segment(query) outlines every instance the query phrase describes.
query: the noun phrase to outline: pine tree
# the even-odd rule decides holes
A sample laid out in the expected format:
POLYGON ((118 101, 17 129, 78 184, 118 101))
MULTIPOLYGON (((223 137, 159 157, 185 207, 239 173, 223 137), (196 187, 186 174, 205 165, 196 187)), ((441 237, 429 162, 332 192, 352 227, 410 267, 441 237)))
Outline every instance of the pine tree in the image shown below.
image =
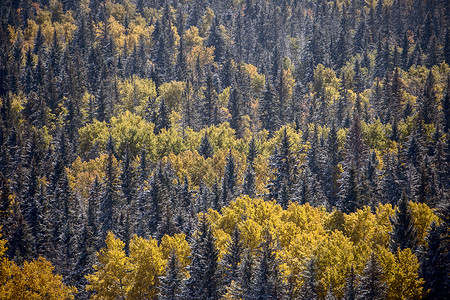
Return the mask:
POLYGON ((172 236, 178 232, 177 223, 176 225, 174 215, 173 213, 174 209, 170 202, 166 202, 162 208, 162 214, 160 222, 158 222, 156 236, 158 240, 161 240, 164 235, 167 235, 172 236))
POLYGON ((448 76, 447 79, 447 83, 445 91, 445 94, 442 102, 443 120, 442 119, 444 132, 450 132, 450 76, 448 76))
POLYGON ((333 121, 333 124, 330 130, 327 143, 328 147, 328 156, 326 168, 324 181, 326 189, 325 190, 328 197, 328 201, 331 206, 336 206, 338 199, 339 186, 338 182, 339 176, 339 170, 338 165, 340 161, 339 148, 336 128, 333 121))
POLYGON ((88 201, 87 214, 86 220, 84 220, 84 224, 79 246, 79 257, 75 267, 73 279, 79 285, 80 289, 79 297, 83 299, 88 299, 88 293, 83 290, 87 282, 84 276, 93 272, 93 266, 97 260, 96 253, 99 249, 99 243, 100 245, 99 236, 98 211, 98 203, 100 195, 100 185, 97 176, 92 185, 88 201))
POLYGON ((151 179, 150 188, 149 201, 150 199, 148 215, 146 219, 148 223, 148 228, 151 233, 155 234, 162 219, 165 212, 166 207, 168 204, 168 196, 169 198, 167 187, 164 182, 165 178, 163 167, 161 161, 155 173, 151 179))
POLYGON ((173 249, 169 256, 165 275, 160 279, 161 283, 159 298, 161 300, 174 300, 181 299, 181 285, 183 281, 183 273, 175 251, 173 249))
POLYGON ((229 108, 228 108, 231 115, 230 124, 231 128, 235 130, 238 137, 242 137, 243 134, 242 129, 241 119, 243 107, 243 99, 242 92, 240 88, 236 82, 234 82, 232 90, 228 104, 229 108))
POLYGON ((40 184, 39 189, 38 196, 38 213, 37 224, 35 240, 36 255, 40 255, 46 257, 52 257, 54 250, 54 246, 52 242, 52 226, 51 222, 52 220, 50 208, 49 198, 46 192, 46 188, 44 184, 40 184))
POLYGON ((217 110, 217 103, 218 97, 215 86, 214 81, 213 73, 209 69, 207 73, 206 84, 205 96, 200 105, 200 111, 202 123, 203 127, 207 126, 216 125, 218 121, 217 110))
POLYGON ((214 46, 214 55, 216 59, 216 61, 220 63, 223 62, 224 58, 225 51, 226 45, 226 41, 223 35, 219 22, 219 18, 215 16, 213 23, 211 27, 211 32, 209 36, 208 45, 210 46, 214 46))
POLYGON ((403 250, 407 248, 415 249, 417 245, 417 234, 414 225, 414 219, 413 221, 411 210, 409 206, 409 201, 405 191, 403 191, 401 198, 398 204, 398 207, 395 214, 391 219, 392 226, 393 230, 391 234, 390 244, 389 246, 391 251, 395 253, 399 250, 403 250))
POLYGON ((379 265, 378 260, 373 252, 365 266, 365 267, 362 275, 359 282, 358 287, 358 295, 356 299, 379 300, 386 299, 386 283, 382 281, 382 278, 381 278, 383 270, 379 265))
POLYGON ((366 158, 367 152, 366 147, 364 140, 363 131, 361 122, 357 113, 354 114, 353 122, 349 130, 346 143, 347 165, 351 165, 353 163, 358 173, 360 169, 362 169, 366 158))

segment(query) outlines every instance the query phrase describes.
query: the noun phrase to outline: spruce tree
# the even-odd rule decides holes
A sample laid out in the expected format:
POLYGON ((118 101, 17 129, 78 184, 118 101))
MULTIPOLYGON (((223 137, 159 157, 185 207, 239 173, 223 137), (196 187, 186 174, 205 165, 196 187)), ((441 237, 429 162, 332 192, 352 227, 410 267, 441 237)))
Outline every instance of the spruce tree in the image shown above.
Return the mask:
POLYGON ((267 229, 264 234, 264 239, 260 247, 259 254, 259 258, 256 264, 256 269, 255 271, 252 292, 252 298, 260 300, 267 299, 279 299, 283 297, 284 293, 284 288, 281 277, 281 273, 279 269, 279 262, 276 257, 272 238, 267 229))
POLYGON ((318 273, 318 269, 316 259, 313 257, 308 260, 307 264, 306 269, 302 275, 303 279, 303 284, 300 291, 300 299, 309 299, 313 300, 318 299, 318 290, 319 284, 318 273))
POLYGON ((373 252, 367 262, 359 281, 358 288, 358 295, 356 299, 367 300, 379 300, 386 299, 387 293, 386 288, 386 284, 381 278, 383 270, 380 266, 378 260, 373 252))
POLYGON ((162 129, 169 129, 170 125, 169 112, 166 104, 164 99, 162 99, 160 103, 154 131, 155 131, 155 135, 160 133, 162 129))
POLYGON ((115 159, 114 155, 115 155, 114 145, 111 135, 108 144, 108 155, 106 167, 106 175, 100 202, 100 222, 101 226, 100 229, 102 240, 105 239, 108 231, 112 231, 116 233, 117 226, 116 213, 119 203, 118 184, 118 180, 115 168, 114 167, 115 159))
POLYGON ((448 233, 448 224, 437 225, 436 223, 432 223, 428 231, 426 238, 426 244, 420 248, 420 254, 419 256, 421 264, 420 273, 420 277, 425 280, 424 290, 428 291, 424 299, 431 299, 442 300, 448 298, 448 292, 450 279, 448 270, 449 270, 448 252, 449 250, 449 238, 446 232, 446 229, 448 233))
POLYGON ((356 300, 357 298, 357 291, 358 293, 357 287, 356 276, 353 265, 352 265, 349 273, 346 280, 344 296, 343 300, 356 300))
POLYGON ((260 121, 263 129, 267 129, 269 133, 269 137, 271 137, 275 131, 279 128, 280 124, 280 120, 278 119, 278 115, 276 112, 276 102, 277 104, 275 92, 273 86, 270 81, 271 80, 266 80, 266 88, 263 94, 263 97, 260 106, 260 121))
POLYGON ((170 253, 167 264, 165 274, 160 280, 161 284, 159 295, 159 300, 176 300, 181 299, 181 287, 183 280, 183 273, 176 253, 173 249, 170 253))
POLYGON ((199 228, 193 242, 191 256, 191 263, 188 267, 190 277, 184 281, 184 285, 182 295, 182 299, 205 299, 210 300, 219 299, 219 290, 220 286, 218 268, 218 250, 215 244, 215 240, 213 236, 212 231, 205 215, 200 220, 199 228))
POLYGON ((240 232, 237 225, 233 231, 233 232, 230 240, 227 245, 227 251, 220 263, 222 270, 223 277, 222 284, 224 288, 230 286, 231 282, 239 280, 239 264, 241 263, 242 253, 244 249, 243 242, 242 244, 240 232))
POLYGON ((202 138, 198 151, 205 159, 213 157, 214 151, 208 137, 207 133, 205 133, 205 134, 202 138))
POLYGON ((412 217, 412 213, 409 205, 409 201, 406 194, 404 189, 395 214, 391 219, 390 218, 393 230, 391 233, 390 243, 389 247, 392 252, 395 253, 399 250, 403 250, 407 248, 415 249, 418 243, 416 230, 414 226, 414 221, 412 217))
POLYGON ((439 103, 435 90, 435 79, 432 71, 430 71, 427 78, 422 94, 419 99, 419 104, 420 114, 425 124, 435 124, 438 119, 439 113, 439 107, 438 109, 439 103))
POLYGON ((233 196, 236 191, 237 186, 237 182, 236 165, 234 157, 230 150, 226 160, 225 171, 224 178, 224 182, 226 185, 231 197, 233 197, 233 196))
POLYGON ((274 174, 274 179, 270 181, 268 186, 270 199, 277 199, 283 207, 287 207, 291 195, 292 195, 294 186, 296 182, 297 170, 297 160, 295 155, 292 151, 292 144, 285 128, 283 131, 279 148, 276 147, 272 156, 271 157, 271 163, 274 174))

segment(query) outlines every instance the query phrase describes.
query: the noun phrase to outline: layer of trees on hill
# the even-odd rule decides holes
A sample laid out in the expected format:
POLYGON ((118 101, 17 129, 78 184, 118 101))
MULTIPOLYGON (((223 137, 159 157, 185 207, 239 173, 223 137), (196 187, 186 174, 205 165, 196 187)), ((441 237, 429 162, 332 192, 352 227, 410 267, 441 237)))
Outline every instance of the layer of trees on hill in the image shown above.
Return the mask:
POLYGON ((450 110, 450 2, 443 0, 237 0, 233 1, 201 0, 4 0, 0 8, 0 299, 32 298, 51 299, 446 299, 449 286, 450 110))

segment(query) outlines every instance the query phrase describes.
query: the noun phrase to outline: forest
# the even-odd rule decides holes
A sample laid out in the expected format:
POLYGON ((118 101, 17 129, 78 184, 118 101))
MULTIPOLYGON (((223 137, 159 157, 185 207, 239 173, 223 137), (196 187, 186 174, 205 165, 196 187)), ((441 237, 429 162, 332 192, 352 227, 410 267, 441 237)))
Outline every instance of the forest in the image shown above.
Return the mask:
POLYGON ((142 299, 267 300, 271 299, 352 300, 448 299, 450 287, 450 1, 441 0, 1 0, 0 13, 0 299, 142 299))

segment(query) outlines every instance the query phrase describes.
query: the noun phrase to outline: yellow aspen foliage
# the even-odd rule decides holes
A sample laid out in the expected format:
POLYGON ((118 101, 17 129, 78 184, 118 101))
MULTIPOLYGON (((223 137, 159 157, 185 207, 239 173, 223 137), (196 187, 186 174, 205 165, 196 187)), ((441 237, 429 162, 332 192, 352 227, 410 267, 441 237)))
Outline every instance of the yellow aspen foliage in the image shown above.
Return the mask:
POLYGON ((185 82, 179 81, 170 81, 172 82, 163 83, 159 88, 159 93, 160 97, 164 99, 169 111, 176 110, 174 111, 179 111, 181 107, 182 100, 184 91, 185 91, 185 82))
POLYGON ((180 135, 174 128, 170 128, 167 130, 163 128, 160 133, 156 136, 154 146, 156 153, 156 158, 162 158, 172 153, 176 155, 180 154, 185 148, 182 137, 180 135))
POLYGON ((200 37, 198 28, 195 26, 191 26, 190 28, 186 30, 184 36, 186 48, 189 51, 193 49, 194 47, 203 45, 204 38, 200 37))
POLYGON ((264 229, 264 228, 253 220, 252 219, 248 219, 239 223, 238 227, 240 231, 242 240, 244 244, 245 245, 251 249, 255 249, 259 246, 262 241, 262 237, 264 229))
POLYGON ((212 22, 215 16, 214 11, 209 7, 207 7, 205 13, 206 14, 202 16, 201 21, 202 19, 200 28, 201 32, 201 35, 204 36, 209 32, 212 24, 212 22))
MULTIPOLYGON (((153 147, 155 136, 153 133, 153 129, 154 125, 145 121, 141 116, 134 114, 129 111, 125 111, 124 113, 116 117, 112 117, 110 121, 111 125, 110 131, 116 146, 116 150, 120 153, 124 153, 126 146, 128 145, 130 153, 134 156, 138 154, 143 148, 152 149, 153 147)), ((148 151, 150 155, 152 151, 148 151)))
POLYGON ((0 233, 0 299, 4 300, 27 299, 34 299, 38 300, 42 299, 55 300, 59 300, 74 299, 74 295, 78 290, 74 287, 69 287, 64 284, 62 280, 62 276, 54 274, 54 268, 51 263, 41 256, 36 260, 29 262, 24 262, 23 266, 19 266, 14 262, 3 255, 6 251, 6 240, 1 239, 0 233))
POLYGON ((376 214, 375 212, 376 217, 377 229, 374 233, 373 240, 374 238, 374 244, 382 245, 384 247, 388 247, 390 239, 390 233, 392 230, 392 226, 390 221, 390 217, 395 213, 394 209, 391 204, 380 205, 376 209, 376 214))
POLYGON ((133 284, 133 280, 131 275, 133 268, 129 257, 126 256, 124 249, 125 244, 119 239, 115 237, 113 233, 109 232, 106 239, 106 248, 101 249, 97 256, 98 258, 99 264, 93 266, 95 271, 93 274, 85 276, 89 283, 86 287, 86 290, 95 292, 91 299, 115 299, 120 298, 125 299, 133 284))
POLYGON ((41 256, 39 259, 24 263, 22 267, 17 266, 14 262, 6 261, 2 259, 1 266, 1 273, 6 275, 6 281, 2 282, 0 289, 0 299, 48 299, 52 300, 67 299, 74 299, 74 295, 78 290, 74 287, 67 287, 62 281, 62 276, 53 274, 54 268, 51 263, 41 256), (8 270, 3 270, 3 266, 7 266, 8 270))
POLYGON ((356 243, 359 242, 367 242, 371 243, 374 233, 377 229, 375 225, 376 225, 376 218, 372 213, 370 207, 367 206, 362 209, 358 209, 356 212, 345 216, 345 232, 352 242, 356 243))
POLYGON ((439 218, 434 214, 432 209, 424 203, 417 203, 410 201, 410 206, 412 214, 414 221, 414 226, 416 230, 418 240, 421 245, 425 243, 425 238, 427 234, 427 230, 433 222, 439 223, 439 218))
POLYGON ((134 112, 140 116, 144 116, 146 107, 147 107, 149 99, 154 99, 157 95, 156 87, 154 83, 151 79, 141 78, 134 75, 130 78, 126 79, 117 81, 118 88, 119 94, 120 104, 115 107, 115 111, 123 111, 128 110, 134 112))
MULTIPOLYGON (((66 169, 69 185, 78 197, 79 196, 83 198, 83 199, 87 199, 93 182, 97 178, 101 180, 105 177, 105 173, 106 163, 108 158, 108 154, 101 154, 96 158, 88 161, 84 161, 79 157, 77 157, 70 167, 66 169)), ((114 170, 119 171, 119 164, 116 158, 112 156, 114 170)))
POLYGON ((346 280, 346 276, 350 267, 354 264, 355 256, 354 254, 355 250, 354 243, 340 231, 332 231, 317 247, 315 253, 319 270, 321 291, 326 291, 331 284, 335 291, 342 291, 344 288, 346 280))
POLYGON ((412 253, 411 249, 408 248, 401 250, 394 254, 390 252, 387 248, 382 247, 378 247, 378 257, 383 270, 383 280, 387 282, 388 290, 388 295, 387 299, 391 300, 421 299, 423 295, 423 288, 422 286, 424 282, 422 278, 419 278, 418 272, 420 264, 416 255, 412 253))
POLYGON ((215 239, 215 243, 216 247, 219 249, 219 260, 221 260, 227 251, 227 246, 228 244, 231 240, 231 236, 223 230, 221 229, 216 229, 215 231, 214 229, 213 235, 215 239))
POLYGON ((81 153, 87 153, 92 150, 93 146, 97 145, 103 149, 105 148, 109 136, 108 131, 108 126, 105 122, 101 122, 95 119, 92 123, 88 124, 83 127, 79 129, 79 140, 78 140, 81 153))
POLYGON ((304 205, 300 205, 297 203, 291 203, 287 209, 284 214, 286 219, 292 222, 302 231, 315 232, 319 234, 325 234, 324 225, 327 215, 326 210, 322 207, 313 207, 308 203, 304 205))
POLYGON ((340 87, 340 80, 332 69, 324 67, 322 64, 318 64, 314 72, 314 80, 311 87, 315 93, 319 93, 325 91, 326 87, 331 88, 335 91, 338 91, 340 87))
POLYGON ((259 97, 265 85, 265 75, 263 74, 259 74, 258 71, 257 67, 251 64, 247 64, 243 63, 243 67, 242 69, 247 76, 249 76, 251 85, 252 92, 251 94, 256 96, 254 97, 259 97))
POLYGON ((159 277, 164 275, 167 261, 163 258, 163 254, 158 245, 156 240, 152 238, 148 240, 134 235, 130 243, 130 253, 129 257, 131 273, 129 275, 131 279, 131 286, 129 290, 127 299, 157 299, 160 284, 159 277))
POLYGON ((120 48, 124 45, 125 39, 124 35, 125 31, 125 30, 124 26, 119 23, 113 16, 110 16, 110 17, 107 22, 108 33, 110 34, 116 47, 120 48))
POLYGON ((181 182, 186 175, 190 184, 197 187, 202 179, 209 184, 211 180, 205 180, 204 178, 211 174, 207 160, 196 151, 187 150, 177 155, 171 153, 168 155, 168 159, 175 171, 179 181, 181 182))
POLYGON ((177 256, 179 262, 182 269, 185 269, 190 263, 189 257, 191 250, 189 244, 186 239, 186 235, 183 233, 179 234, 175 234, 174 236, 165 235, 161 240, 160 247, 162 254, 163 259, 166 260, 168 259, 172 250, 174 250, 177 256))
POLYGON ((188 52, 187 58, 187 62, 191 72, 195 72, 197 62, 199 63, 199 67, 202 68, 213 63, 214 61, 214 47, 196 46, 195 45, 190 52, 188 52))

